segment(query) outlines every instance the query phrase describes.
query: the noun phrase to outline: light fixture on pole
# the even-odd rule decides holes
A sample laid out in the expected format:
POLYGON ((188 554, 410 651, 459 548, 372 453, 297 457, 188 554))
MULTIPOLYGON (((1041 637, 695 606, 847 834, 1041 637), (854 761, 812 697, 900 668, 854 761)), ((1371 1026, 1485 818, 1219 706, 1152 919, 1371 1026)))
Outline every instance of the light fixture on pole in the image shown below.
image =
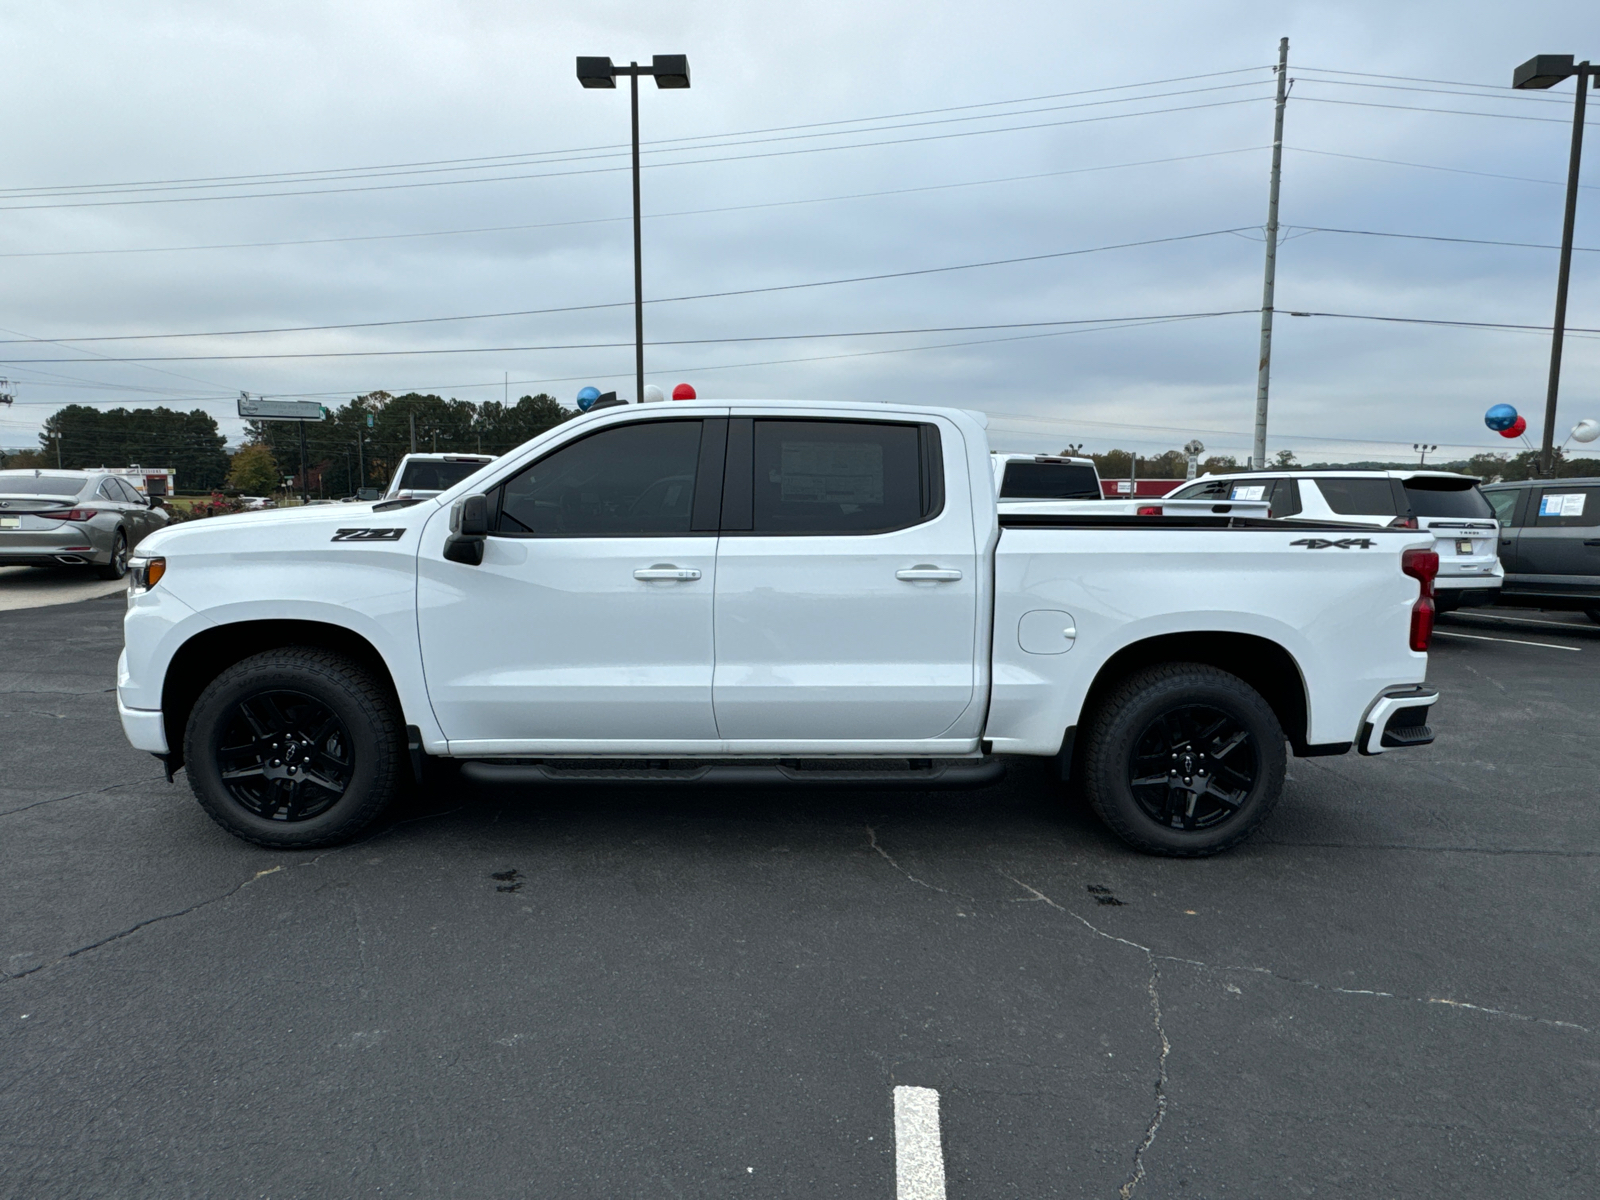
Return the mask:
POLYGON ((635 402, 642 402, 644 394, 644 373, 640 191, 640 149, 638 103, 638 79, 640 75, 652 75, 659 89, 674 89, 691 87, 687 55, 655 55, 650 66, 641 67, 636 61, 625 67, 614 65, 609 57, 577 57, 577 77, 584 88, 615 88, 617 75, 630 76, 633 217, 636 347, 636 381, 635 402))
POLYGON ((1552 477, 1554 461, 1553 445, 1576 210, 1587 92, 1590 79, 1600 72, 1587 61, 1575 64, 1573 55, 1538 55, 1516 68, 1513 77, 1513 88, 1521 90, 1548 89, 1567 77, 1576 76, 1574 117, 1552 339, 1550 364, 1539 471, 1546 477, 1552 477))
POLYGON ((1419 465, 1425 465, 1426 454, 1430 452, 1436 452, 1439 447, 1435 444, 1427 444, 1413 443, 1413 451, 1419 453, 1419 465))

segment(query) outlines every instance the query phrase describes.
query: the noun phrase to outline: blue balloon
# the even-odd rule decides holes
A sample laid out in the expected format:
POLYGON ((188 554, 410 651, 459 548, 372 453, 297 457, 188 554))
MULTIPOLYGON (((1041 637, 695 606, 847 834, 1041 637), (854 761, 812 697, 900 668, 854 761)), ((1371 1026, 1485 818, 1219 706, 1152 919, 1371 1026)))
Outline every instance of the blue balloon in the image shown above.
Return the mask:
POLYGON ((586 386, 577 392, 577 406, 582 411, 587 412, 599 398, 601 394, 598 388, 591 386, 586 386))
POLYGON ((1515 408, 1508 404, 1498 404, 1489 408, 1484 416, 1485 423, 1488 428, 1497 432, 1509 429, 1516 422, 1518 414, 1515 408))

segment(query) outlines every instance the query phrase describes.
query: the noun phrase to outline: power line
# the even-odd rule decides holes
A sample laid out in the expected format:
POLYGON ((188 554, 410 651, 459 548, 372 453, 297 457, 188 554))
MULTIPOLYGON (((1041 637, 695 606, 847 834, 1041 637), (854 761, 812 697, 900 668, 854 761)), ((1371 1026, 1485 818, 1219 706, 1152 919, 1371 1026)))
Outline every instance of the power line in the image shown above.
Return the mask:
MULTIPOLYGON (((643 213, 645 220, 707 215, 912 194, 951 189, 1012 183, 1152 165, 1161 165, 1252 152, 1271 147, 1253 146, 1218 151, 1013 176, 867 192, 658 213, 643 213)), ((158 253, 297 246, 513 232, 629 221, 629 215, 552 222, 451 230, 225 244, 87 250, 0 252, 0 258, 24 258, 158 253)))
POLYGON ((1450 95, 1481 99, 1496 100, 1503 99, 1523 104, 1542 103, 1569 107, 1568 102, 1559 98, 1532 94, 1526 91, 1502 90, 1503 94, 1493 94, 1485 92, 1459 91, 1440 88, 1425 88, 1391 84, 1368 83, 1349 80, 1319 79, 1296 73, 1296 81, 1304 83, 1400 91, 1430 95, 1450 95))
MULTIPOLYGON (((1555 186, 1565 186, 1563 181, 1525 177, 1479 171, 1461 168, 1314 149, 1307 147, 1286 145, 1285 148, 1296 152, 1390 165, 1394 165, 1487 178, 1555 186)), ((1600 190, 1600 185, 1580 184, 1580 187, 1591 190, 1600 190)))
MULTIPOLYGON (((630 170, 626 165, 518 175, 507 175, 464 180, 435 180, 341 188, 327 188, 225 195, 161 197, 124 200, 74 201, 42 204, 0 205, 0 211, 171 204, 358 193, 568 177, 630 170)), ((1058 127, 1257 103, 1268 97, 1250 97, 1126 113, 1118 113, 988 129, 958 131, 914 137, 800 148, 741 155, 642 164, 647 168, 680 167, 889 146, 1058 127)))
MULTIPOLYGON (((243 184, 281 179, 297 183, 321 176, 473 164, 485 164, 609 150, 626 151, 627 145, 612 143, 604 145, 466 158, 300 170, 284 172, 69 185, 41 185, 35 187, 0 189, 0 196, 190 184, 233 182, 243 184)), ((850 124, 859 124, 1026 103, 1177 83, 1269 69, 1258 66, 1127 84, 905 112, 674 138, 646 140, 642 146, 667 146, 673 143, 703 141, 727 137, 742 137, 850 124)))
MULTIPOLYGON (((1520 248, 1531 248, 1559 250, 1560 244, 1533 243, 1514 241, 1482 239, 1436 235, 1427 235, 1342 228, 1303 226, 1285 226, 1284 228, 1313 233, 1317 232, 1451 243, 1520 248)), ((1600 252, 1600 247, 1591 248, 1574 246, 1574 251, 1589 252, 1600 252)))
MULTIPOLYGON (((1318 317, 1448 327, 1492 329, 1520 332, 1550 333, 1553 327, 1548 325, 1473 321, 1327 312, 1283 310, 1293 317, 1318 317)), ((1567 334, 1600 334, 1600 328, 1589 328, 1566 326, 1567 334)))
MULTIPOLYGON (((1101 325, 1134 321, 1161 321, 1232 315, 1260 310, 1251 309, 1049 321, 875 330, 838 331, 810 333, 648 341, 646 345, 657 347, 867 337, 1081 325, 1101 325)), ((633 341, 620 342, 468 347, 416 350, 344 351, 114 359, 118 362, 311 359, 372 357, 404 357, 508 352, 535 352, 622 348, 634 345, 633 341)), ((40 359, 24 361, 50 363, 69 360, 40 359)))
MULTIPOLYGON (((658 304, 762 294, 926 275, 1063 258, 1115 250, 1194 240, 1236 232, 1249 226, 1210 231, 1050 253, 861 276, 653 299, 645 303, 658 304)), ((630 301, 528 310, 324 325, 154 334, 103 335, 49 339, 0 339, 0 344, 28 344, 45 341, 50 344, 240 336, 402 326, 591 311, 632 306, 630 301)), ((187 361, 183 358, 111 359, 107 361, 187 361)), ((38 359, 23 361, 50 363, 58 360, 38 359)), ((227 358, 236 356, 198 356, 202 358, 227 358)), ((300 357, 292 355, 266 357, 300 357)))
MULTIPOLYGON (((1296 98, 1301 102, 1374 108, 1396 111, 1408 111, 1462 115, 1568 125, 1571 121, 1556 117, 1539 117, 1522 114, 1499 113, 1405 105, 1385 104, 1369 101, 1343 100, 1302 95, 1296 98)), ((1600 125, 1600 122, 1585 122, 1586 127, 1600 125)))

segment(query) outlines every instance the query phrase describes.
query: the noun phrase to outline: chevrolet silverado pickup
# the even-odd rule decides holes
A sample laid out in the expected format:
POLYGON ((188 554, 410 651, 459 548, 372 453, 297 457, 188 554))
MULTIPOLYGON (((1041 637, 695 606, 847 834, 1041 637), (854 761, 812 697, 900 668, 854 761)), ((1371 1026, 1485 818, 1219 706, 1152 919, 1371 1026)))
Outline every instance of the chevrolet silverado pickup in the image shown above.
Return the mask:
POLYGON ((1426 717, 1438 694, 1425 684, 1436 558, 1428 532, 1223 514, 1005 513, 998 510, 984 417, 965 411, 884 404, 696 401, 597 410, 548 431, 432 498, 242 514, 189 523, 151 535, 133 561, 116 699, 127 738, 187 774, 200 805, 232 834, 271 847, 312 847, 347 841, 375 822, 403 786, 432 777, 431 760, 456 760, 466 778, 532 785, 602 782, 941 788, 996 782, 1008 756, 1038 756, 1126 842, 1145 852, 1193 858, 1236 846, 1264 821, 1282 792, 1287 755, 1373 754, 1432 741, 1426 717))

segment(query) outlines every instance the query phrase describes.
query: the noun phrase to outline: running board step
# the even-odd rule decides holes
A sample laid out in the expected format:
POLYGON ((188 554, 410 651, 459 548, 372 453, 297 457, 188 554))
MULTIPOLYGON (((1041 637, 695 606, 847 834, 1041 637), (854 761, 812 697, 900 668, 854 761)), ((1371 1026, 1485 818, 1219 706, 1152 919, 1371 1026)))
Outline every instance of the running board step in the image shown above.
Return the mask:
POLYGON ((998 759, 939 761, 900 768, 802 766, 785 763, 698 763, 680 766, 632 765, 624 761, 605 765, 565 766, 550 762, 506 762, 473 759, 462 764, 462 774, 473 782, 500 784, 568 783, 617 784, 660 783, 747 786, 858 786, 878 788, 947 789, 979 788, 1001 781, 1006 769, 998 759))

